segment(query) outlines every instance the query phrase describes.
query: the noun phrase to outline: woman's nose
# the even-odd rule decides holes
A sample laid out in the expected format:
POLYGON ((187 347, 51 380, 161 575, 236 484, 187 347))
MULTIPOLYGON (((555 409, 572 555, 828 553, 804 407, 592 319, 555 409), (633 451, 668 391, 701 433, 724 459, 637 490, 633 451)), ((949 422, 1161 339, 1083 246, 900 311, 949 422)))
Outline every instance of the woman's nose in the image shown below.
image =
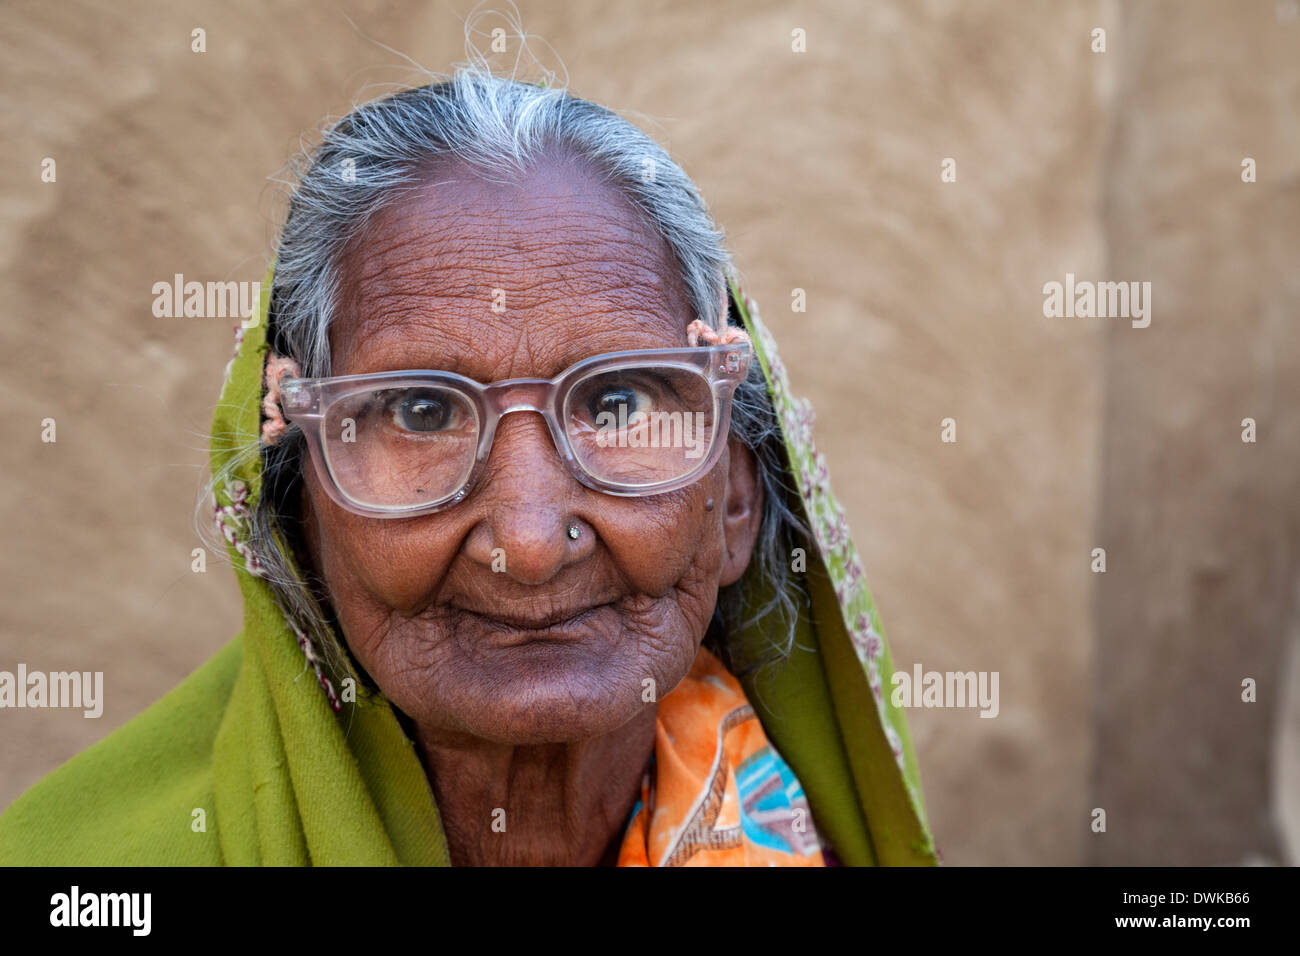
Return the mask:
POLYGON ((468 537, 465 548, 471 560, 526 585, 541 585, 556 576, 561 570, 586 558, 595 548, 593 529, 574 513, 575 506, 586 490, 568 473, 542 416, 527 411, 506 415, 498 425, 487 466, 473 494, 481 518, 468 537))

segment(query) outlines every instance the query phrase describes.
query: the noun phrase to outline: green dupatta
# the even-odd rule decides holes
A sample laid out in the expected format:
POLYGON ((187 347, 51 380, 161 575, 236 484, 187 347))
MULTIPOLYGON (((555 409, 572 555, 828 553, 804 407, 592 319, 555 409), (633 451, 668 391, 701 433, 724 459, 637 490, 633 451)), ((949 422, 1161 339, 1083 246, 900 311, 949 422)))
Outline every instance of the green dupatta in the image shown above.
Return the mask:
MULTIPOLYGON (((140 715, 44 778, 0 815, 0 865, 447 865, 448 853, 437 807, 418 756, 387 701, 358 682, 343 682, 342 704, 310 642, 287 622, 242 539, 260 490, 261 454, 249 454, 258 444, 270 275, 262 287, 258 321, 243 335, 216 409, 211 444, 212 473, 230 477, 216 488, 216 502, 245 605, 243 631, 181 684, 140 715)), ((792 397, 773 341, 733 275, 730 294, 766 376, 785 439, 792 480, 814 539, 805 543, 803 584, 809 598, 797 627, 796 648, 787 664, 741 681, 768 735, 801 781, 822 839, 848 865, 933 865, 939 860, 925 817, 917 764, 903 714, 884 691, 894 667, 844 517, 830 490, 825 462, 812 446, 810 406, 792 397)), ((766 641, 760 626, 736 636, 745 650, 766 641)), ((752 573, 742 581, 750 598, 762 600, 765 583, 752 573)))

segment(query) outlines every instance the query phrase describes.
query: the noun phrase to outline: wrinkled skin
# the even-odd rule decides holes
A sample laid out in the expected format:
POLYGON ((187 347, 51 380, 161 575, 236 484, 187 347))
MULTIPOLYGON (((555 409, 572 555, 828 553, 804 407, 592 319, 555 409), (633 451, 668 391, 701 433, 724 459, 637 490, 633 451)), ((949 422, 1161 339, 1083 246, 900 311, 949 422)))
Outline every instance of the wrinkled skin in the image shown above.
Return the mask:
MULTIPOLYGON (((762 511, 753 455, 734 441, 705 479, 680 491, 647 498, 618 498, 587 489, 566 472, 541 415, 516 412, 502 418, 485 472, 472 495, 443 513, 398 520, 360 517, 337 507, 306 469, 303 508, 306 546, 355 657, 414 728, 456 865, 611 863, 653 747, 656 704, 642 700, 648 678, 660 698, 686 676, 711 618, 719 587, 737 581, 750 559, 762 511), (492 555, 503 548, 507 570, 493 572, 492 555), (571 521, 582 531, 576 542, 565 535, 571 521)), ((514 185, 487 182, 459 164, 441 167, 424 188, 375 218, 344 254, 340 312, 330 333, 334 375, 426 368, 450 370, 484 382, 521 377, 552 377, 585 356, 617 350, 684 346, 691 309, 669 249, 627 200, 571 160, 552 158, 514 185), (491 312, 493 289, 505 290, 505 314, 491 312)))

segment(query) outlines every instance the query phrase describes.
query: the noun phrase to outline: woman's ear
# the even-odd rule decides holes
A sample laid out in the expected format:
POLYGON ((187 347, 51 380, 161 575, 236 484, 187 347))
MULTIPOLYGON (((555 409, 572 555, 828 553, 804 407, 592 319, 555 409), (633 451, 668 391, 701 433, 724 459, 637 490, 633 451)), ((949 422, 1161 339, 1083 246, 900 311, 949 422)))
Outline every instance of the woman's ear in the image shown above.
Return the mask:
POLYGON ((721 569, 720 586, 727 586, 739 580, 748 566, 761 524, 764 503, 762 483, 759 479, 758 465, 754 455, 742 442, 731 438, 728 446, 729 464, 722 516, 725 553, 721 569))

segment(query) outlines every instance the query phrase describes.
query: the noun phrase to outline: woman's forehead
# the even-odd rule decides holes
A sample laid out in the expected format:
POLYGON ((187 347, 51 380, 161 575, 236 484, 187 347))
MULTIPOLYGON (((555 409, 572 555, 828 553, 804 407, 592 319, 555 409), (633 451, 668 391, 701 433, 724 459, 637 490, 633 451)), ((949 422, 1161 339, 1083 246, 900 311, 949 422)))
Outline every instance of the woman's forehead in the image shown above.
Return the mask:
POLYGON ((515 184, 491 183, 461 169, 444 170, 429 184, 377 215, 350 245, 341 262, 339 308, 331 334, 335 375, 418 367, 445 368, 475 377, 551 376, 586 355, 620 349, 684 346, 691 315, 689 299, 667 244, 619 192, 574 166, 545 165, 515 184))

